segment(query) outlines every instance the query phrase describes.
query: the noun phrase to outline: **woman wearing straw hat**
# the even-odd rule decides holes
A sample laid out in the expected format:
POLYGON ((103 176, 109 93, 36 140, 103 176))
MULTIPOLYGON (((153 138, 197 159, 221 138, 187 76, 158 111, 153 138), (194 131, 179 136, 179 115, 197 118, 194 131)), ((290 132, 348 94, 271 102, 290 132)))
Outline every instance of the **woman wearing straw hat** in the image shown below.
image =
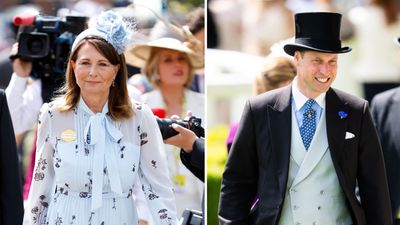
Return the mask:
MULTIPOLYGON (((204 118, 204 96, 188 89, 194 74, 194 69, 203 67, 203 60, 202 56, 197 55, 180 41, 172 38, 161 38, 144 44, 136 45, 129 53, 127 57, 127 61, 141 68, 143 73, 156 89, 143 95, 143 101, 151 108, 163 108, 166 112, 166 116, 178 115, 182 118, 185 117, 187 111, 191 111, 194 117, 204 118)), ((202 183, 184 167, 180 160, 179 155, 180 149, 166 144, 166 148, 169 168, 174 184, 175 195, 177 203, 177 214, 180 216, 185 208, 197 209, 201 210, 201 202, 203 190, 202 183)))

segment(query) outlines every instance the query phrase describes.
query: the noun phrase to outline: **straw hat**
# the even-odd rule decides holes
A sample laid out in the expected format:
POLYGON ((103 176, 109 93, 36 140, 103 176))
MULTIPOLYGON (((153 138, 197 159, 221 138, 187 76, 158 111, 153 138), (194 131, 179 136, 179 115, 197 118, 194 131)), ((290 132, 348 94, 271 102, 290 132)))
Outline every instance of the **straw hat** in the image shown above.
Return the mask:
POLYGON ((142 68, 150 57, 151 49, 154 47, 160 48, 169 49, 181 52, 186 53, 189 59, 191 66, 196 69, 203 67, 203 55, 197 54, 191 49, 185 45, 185 44, 178 40, 173 38, 161 38, 145 43, 136 45, 131 49, 125 52, 125 56, 127 64, 138 67, 142 68))

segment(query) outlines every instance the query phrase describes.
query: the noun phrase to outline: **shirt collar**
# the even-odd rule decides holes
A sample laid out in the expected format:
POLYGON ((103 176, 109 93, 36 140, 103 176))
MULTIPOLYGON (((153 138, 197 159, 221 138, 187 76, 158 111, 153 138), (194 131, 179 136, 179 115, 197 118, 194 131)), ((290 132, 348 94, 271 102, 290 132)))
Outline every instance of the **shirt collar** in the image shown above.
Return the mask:
MULTIPOLYGON (((78 103, 78 107, 84 111, 91 116, 97 114, 93 112, 87 105, 81 95, 80 98, 80 99, 78 103)), ((108 100, 104 105, 101 113, 103 114, 107 114, 108 112, 108 100)))
MULTIPOLYGON (((302 94, 299 90, 297 86, 297 78, 296 76, 292 83, 292 95, 294 100, 295 106, 295 110, 298 111, 300 110, 309 98, 302 94)), ((317 103, 319 107, 323 109, 325 108, 326 100, 325 101, 326 92, 324 92, 314 99, 317 103)))

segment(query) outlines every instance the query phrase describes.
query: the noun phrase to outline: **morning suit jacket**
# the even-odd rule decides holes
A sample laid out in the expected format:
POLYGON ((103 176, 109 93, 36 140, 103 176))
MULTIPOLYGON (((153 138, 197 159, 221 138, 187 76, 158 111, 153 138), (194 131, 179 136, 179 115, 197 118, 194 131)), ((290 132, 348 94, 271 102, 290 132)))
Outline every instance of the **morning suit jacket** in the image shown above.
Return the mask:
POLYGON ((371 109, 372 113, 381 142, 383 151, 388 181, 393 217, 400 212, 400 145, 399 137, 400 131, 400 88, 395 88, 376 95, 372 100, 371 109))
POLYGON ((17 154, 16 143, 12 124, 7 103, 5 94, 3 90, 0 90, 0 126, 1 124, 0 133, 0 182, 1 180, 0 189, 0 225, 18 225, 22 224, 23 214, 23 203, 21 186, 17 154))
MULTIPOLYGON (((220 199, 219 216, 220 224, 235 225, 259 224, 266 225, 275 225, 279 223, 287 185, 291 142, 292 111, 291 106, 291 85, 255 97, 247 101, 238 130, 229 155, 223 175, 220 199), (256 210, 250 212, 252 199, 257 192, 259 196, 256 210)), ((389 196, 382 152, 376 131, 366 101, 352 96, 341 91, 330 88, 326 94, 326 127, 329 150, 335 170, 353 221, 354 225, 391 225, 391 212, 389 196), (346 132, 351 132, 356 136, 351 139, 345 140, 346 132), (356 189, 358 185, 360 200, 356 197, 356 189), (347 117, 339 116, 341 111, 346 113, 347 117)))

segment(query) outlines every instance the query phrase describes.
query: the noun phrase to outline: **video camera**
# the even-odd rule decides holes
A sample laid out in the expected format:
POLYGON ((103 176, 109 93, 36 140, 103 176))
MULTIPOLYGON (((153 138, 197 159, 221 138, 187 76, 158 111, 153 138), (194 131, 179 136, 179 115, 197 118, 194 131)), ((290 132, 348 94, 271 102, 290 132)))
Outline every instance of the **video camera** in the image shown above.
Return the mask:
POLYGON ((20 26, 18 37, 18 53, 10 58, 12 59, 18 57, 26 61, 32 62, 32 71, 30 76, 37 79, 42 79, 42 97, 46 103, 51 97, 55 90, 59 89, 66 79, 64 77, 66 65, 72 45, 77 35, 87 28, 87 17, 77 16, 66 16, 65 18, 50 16, 44 16, 40 15, 34 16, 30 15, 28 16, 18 16, 14 17, 13 22, 15 25, 20 26))

